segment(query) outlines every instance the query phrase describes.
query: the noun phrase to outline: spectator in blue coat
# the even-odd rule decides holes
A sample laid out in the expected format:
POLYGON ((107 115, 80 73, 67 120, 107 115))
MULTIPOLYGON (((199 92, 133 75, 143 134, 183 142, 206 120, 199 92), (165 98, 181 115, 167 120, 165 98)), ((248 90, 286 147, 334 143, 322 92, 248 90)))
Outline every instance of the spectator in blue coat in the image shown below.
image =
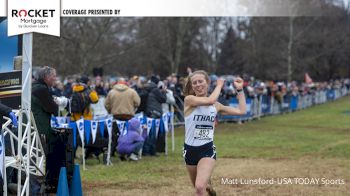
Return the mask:
POLYGON ((132 119, 128 121, 128 125, 127 134, 126 132, 125 136, 123 132, 121 132, 119 137, 118 140, 117 152, 119 153, 121 161, 122 160, 126 160, 127 156, 130 160, 136 161, 139 159, 138 156, 143 147, 144 139, 141 135, 140 130, 140 121, 136 118, 132 118, 132 119))

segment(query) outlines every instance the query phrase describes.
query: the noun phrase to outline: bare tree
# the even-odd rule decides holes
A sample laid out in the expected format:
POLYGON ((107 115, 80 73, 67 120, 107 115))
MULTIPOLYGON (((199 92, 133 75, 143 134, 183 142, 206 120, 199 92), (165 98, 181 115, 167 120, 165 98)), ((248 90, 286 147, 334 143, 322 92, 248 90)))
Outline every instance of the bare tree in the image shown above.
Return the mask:
POLYGON ((90 74, 93 67, 103 67, 106 74, 129 76, 133 74, 151 75, 156 74, 163 76, 173 73, 184 75, 188 66, 194 69, 205 69, 212 73, 235 73, 239 74, 247 73, 262 79, 281 80, 301 80, 303 73, 307 71, 314 79, 328 79, 332 77, 344 77, 350 75, 350 42, 348 38, 350 31, 350 19, 349 8, 336 5, 335 1, 326 0, 322 6, 324 16, 314 16, 302 17, 291 14, 287 17, 256 17, 162 18, 64 18, 61 22, 61 37, 59 38, 37 34, 34 35, 34 65, 54 65, 62 75, 79 74, 90 74))

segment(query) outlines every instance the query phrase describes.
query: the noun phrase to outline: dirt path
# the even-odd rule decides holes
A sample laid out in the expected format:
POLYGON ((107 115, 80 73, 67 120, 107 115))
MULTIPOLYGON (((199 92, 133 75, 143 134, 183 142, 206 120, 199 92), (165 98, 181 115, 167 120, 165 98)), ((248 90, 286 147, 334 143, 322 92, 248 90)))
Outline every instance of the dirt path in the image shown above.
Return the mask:
MULTIPOLYGON (((350 195, 350 160, 334 159, 318 159, 305 157, 298 160, 278 159, 280 160, 252 159, 236 159, 222 158, 218 161, 212 177, 212 183, 217 191, 217 195, 314 195, 350 195), (331 183, 327 185, 324 183, 331 183)), ((115 184, 106 183, 86 184, 85 182, 83 188, 85 195, 163 195, 193 195, 193 191, 188 176, 183 175, 181 176, 176 176, 164 182, 149 182, 134 184, 127 182, 115 184)), ((185 169, 183 165, 179 165, 177 169, 185 169)))

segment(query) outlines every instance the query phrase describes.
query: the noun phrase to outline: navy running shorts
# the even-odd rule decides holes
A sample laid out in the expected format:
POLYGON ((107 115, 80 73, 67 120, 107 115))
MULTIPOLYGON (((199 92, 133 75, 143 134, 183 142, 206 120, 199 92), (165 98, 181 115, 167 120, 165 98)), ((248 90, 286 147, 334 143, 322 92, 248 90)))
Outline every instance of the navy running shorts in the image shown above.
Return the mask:
POLYGON ((213 142, 210 142, 201 146, 192 146, 185 144, 184 143, 183 157, 185 161, 186 165, 198 165, 198 163, 202 158, 207 157, 212 158, 216 160, 216 148, 214 144, 213 146, 213 142))

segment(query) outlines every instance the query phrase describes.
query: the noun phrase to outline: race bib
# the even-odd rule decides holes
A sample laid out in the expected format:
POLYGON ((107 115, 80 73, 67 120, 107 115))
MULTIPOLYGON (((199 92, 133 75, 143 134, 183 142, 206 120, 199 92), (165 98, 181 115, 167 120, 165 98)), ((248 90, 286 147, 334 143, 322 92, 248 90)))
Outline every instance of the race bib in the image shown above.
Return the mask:
POLYGON ((203 140, 213 140, 213 126, 209 125, 196 125, 194 135, 194 139, 203 140))

